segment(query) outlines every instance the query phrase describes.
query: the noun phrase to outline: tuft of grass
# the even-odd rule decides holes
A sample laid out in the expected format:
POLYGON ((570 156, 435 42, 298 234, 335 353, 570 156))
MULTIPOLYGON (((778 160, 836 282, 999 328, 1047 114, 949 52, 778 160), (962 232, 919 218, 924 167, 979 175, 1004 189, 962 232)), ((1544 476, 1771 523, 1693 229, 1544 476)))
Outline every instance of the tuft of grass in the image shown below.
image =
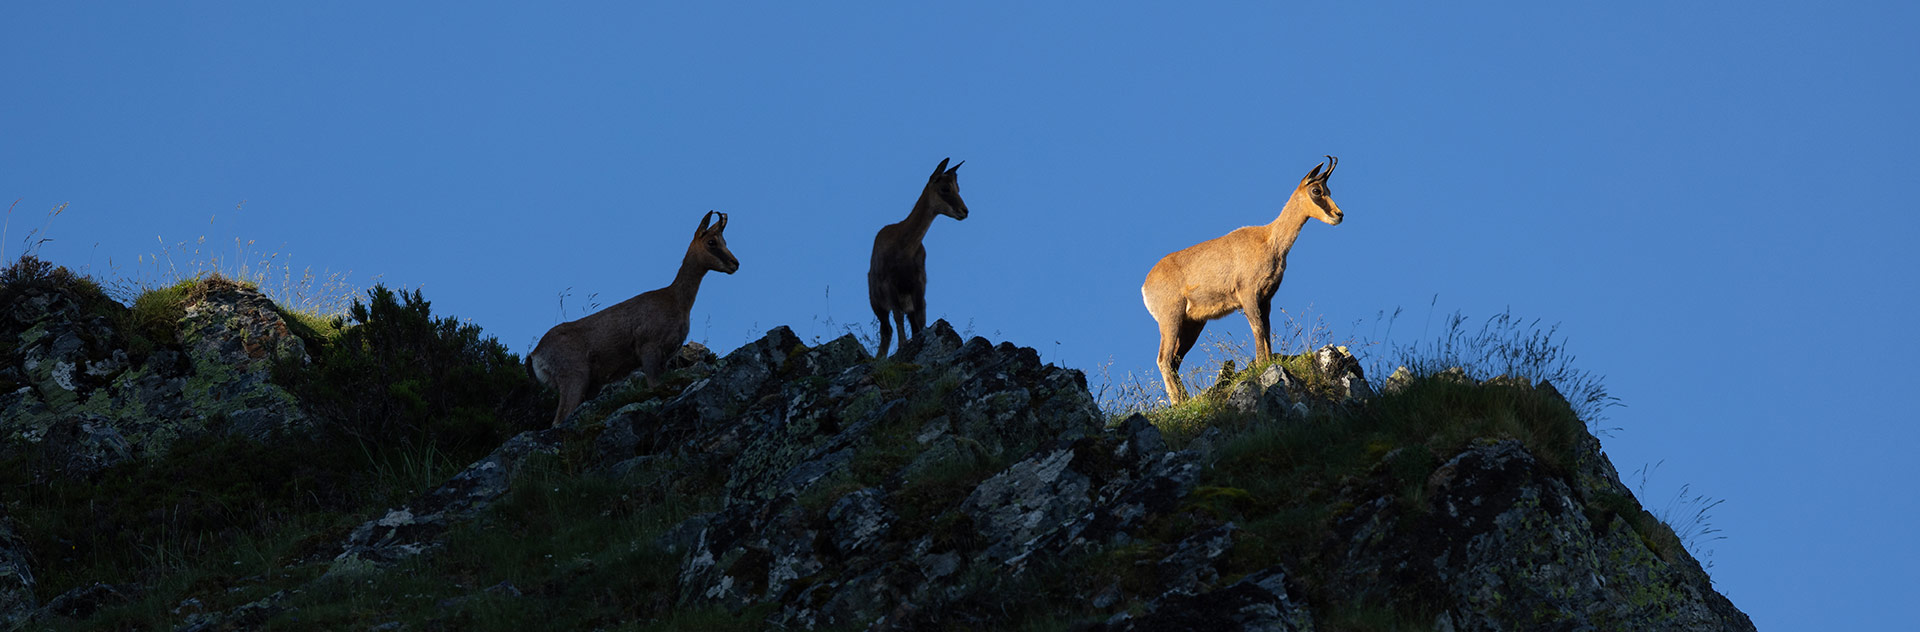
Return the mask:
POLYGON ((1444 330, 1437 338, 1398 349, 1399 362, 1417 376, 1430 376, 1455 368, 1462 369, 1468 378, 1478 380, 1508 378, 1533 383, 1546 382, 1552 384, 1567 400, 1592 433, 1605 437, 1611 429, 1604 427, 1606 410, 1621 404, 1607 390, 1601 377, 1573 366, 1575 359, 1557 325, 1543 325, 1540 319, 1529 320, 1504 311, 1487 318, 1477 330, 1467 327, 1468 318, 1458 312, 1448 315, 1444 330))
MULTIPOLYGON (((1689 482, 1680 486, 1676 491, 1659 509, 1646 511, 1646 520, 1656 524, 1672 537, 1672 543, 1692 554, 1706 570, 1712 568, 1714 550, 1706 547, 1726 537, 1712 524, 1712 511, 1725 501, 1694 492, 1689 482)), ((1640 496, 1651 496, 1648 487, 1653 473, 1664 461, 1650 465, 1644 465, 1633 474, 1637 480, 1635 487, 1640 496)), ((1635 523, 1636 530, 1640 529, 1641 524, 1635 523)), ((1662 559, 1672 559, 1663 553, 1662 559)), ((1662 545, 1669 544, 1662 538, 1662 545)))

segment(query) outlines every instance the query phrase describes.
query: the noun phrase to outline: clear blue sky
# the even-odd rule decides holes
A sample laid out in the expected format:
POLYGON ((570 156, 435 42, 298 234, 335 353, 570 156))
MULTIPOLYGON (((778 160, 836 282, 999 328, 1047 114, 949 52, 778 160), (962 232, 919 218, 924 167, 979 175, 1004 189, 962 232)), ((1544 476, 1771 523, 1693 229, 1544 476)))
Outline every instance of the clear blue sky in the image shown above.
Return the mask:
MULTIPOLYGON (((131 273, 137 256, 201 237, 229 251, 236 236, 303 264, 424 290, 439 312, 470 318, 519 352, 562 317, 557 295, 569 286, 568 319, 596 292, 602 305, 667 284, 693 228, 708 208, 731 212, 728 237, 743 269, 703 285, 691 337, 724 352, 781 323, 808 337, 838 333, 819 322, 870 322, 863 281, 873 231, 904 216, 936 161, 960 158, 968 221, 938 220, 927 237, 930 311, 974 332, 1038 348, 1049 362, 1147 373, 1157 341, 1137 287, 1162 254, 1273 217, 1290 187, 1326 153, 1343 158, 1332 185, 1347 222, 1306 226, 1275 304, 1368 336, 1377 313, 1406 307, 1393 335, 1404 343, 1454 309, 1476 318, 1504 310, 1561 324, 1584 368, 1603 375, 1622 402, 1605 446, 1623 472, 1661 461, 1645 501, 1657 505, 1683 483, 1716 498, 1715 582, 1764 629, 1888 629, 1910 625, 1917 542, 1920 425, 1910 395, 1915 315, 1918 21, 1912 3, 1683 3, 1462 10, 1448 6, 1239 3, 1166 11, 1107 3, 1015 3, 965 9, 886 3, 837 12, 794 4, 630 3, 490 7, 451 3, 385 3, 6 3, 0 19, 0 199, 16 200, 7 253, 59 203, 43 256, 100 274, 131 273)), ((1236 314, 1208 329, 1246 337, 1236 314)))

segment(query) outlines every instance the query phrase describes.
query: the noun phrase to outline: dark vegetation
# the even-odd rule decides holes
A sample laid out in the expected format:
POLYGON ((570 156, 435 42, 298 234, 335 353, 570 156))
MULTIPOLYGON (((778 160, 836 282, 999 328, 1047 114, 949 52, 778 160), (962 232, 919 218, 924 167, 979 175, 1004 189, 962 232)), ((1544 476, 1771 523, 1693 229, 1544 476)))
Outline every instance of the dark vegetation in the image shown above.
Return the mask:
MULTIPOLYGON (((240 577, 263 579, 291 564, 331 558, 344 531, 372 514, 435 485, 518 431, 532 427, 552 402, 525 378, 519 359, 475 326, 432 314, 420 292, 400 293, 376 286, 341 319, 282 313, 313 355, 311 365, 277 367, 274 377, 329 423, 310 436, 282 436, 263 442, 222 435, 187 437, 162 457, 119 464, 90 478, 37 480, 33 454, 15 455, 0 467, 7 512, 27 541, 41 601, 92 582, 146 586, 143 597, 79 628, 147 629, 183 600, 198 599, 210 606, 248 592, 226 592, 240 577)), ((174 323, 211 286, 238 282, 217 276, 189 279, 139 295, 128 308, 110 299, 94 281, 28 255, 0 272, 0 304, 8 305, 30 291, 51 291, 70 298, 90 316, 107 319, 124 339, 92 342, 129 350, 136 364, 154 350, 175 346, 174 323)), ((18 375, 0 375, 0 388, 18 389, 18 375)), ((6 367, 15 366, 10 343, 0 349, 6 367)), ((13 341, 20 331, 0 331, 13 341)))

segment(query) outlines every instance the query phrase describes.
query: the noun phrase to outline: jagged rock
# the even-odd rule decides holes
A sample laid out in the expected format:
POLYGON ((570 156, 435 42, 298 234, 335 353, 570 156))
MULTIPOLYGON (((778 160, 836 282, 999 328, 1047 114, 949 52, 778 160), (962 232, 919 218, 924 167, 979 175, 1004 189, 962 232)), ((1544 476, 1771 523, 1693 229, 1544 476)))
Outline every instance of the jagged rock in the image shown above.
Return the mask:
POLYGON ((0 398, 0 452, 36 454, 40 475, 84 476, 128 460, 163 454, 178 439, 216 431, 263 439, 276 431, 301 431, 311 423, 293 396, 269 380, 274 363, 307 361, 304 343, 291 334, 269 299, 257 291, 217 277, 204 280, 178 324, 180 348, 156 348, 136 367, 109 317, 84 311, 79 302, 61 291, 48 290, 26 297, 6 313, 12 327, 22 327, 11 373, 25 377, 28 384, 0 398))
MULTIPOLYGON (((10 627, 25 620, 34 611, 36 604, 34 592, 35 581, 28 564, 30 555, 24 543, 19 537, 12 519, 4 514, 0 514, 0 627, 10 627)), ((0 505, 0 512, 4 511, 4 507, 0 505)))
POLYGON ((1218 562, 1233 546, 1234 533, 1239 529, 1230 522, 1189 536, 1175 545, 1175 551, 1158 562, 1156 572, 1159 587, 1164 588, 1163 595, 1195 595, 1219 580, 1218 562))
POLYGON ((983 538, 992 543, 981 554, 986 560, 1001 561, 1020 556, 1029 551, 1026 547, 1040 536, 1060 528, 1091 508, 1092 479, 1067 467, 1074 461, 1075 453, 1072 443, 1054 442, 982 483, 969 496, 960 508, 970 517, 983 538))
POLYGON ((1406 366, 1399 366, 1385 381, 1380 389, 1383 394, 1392 394, 1400 392, 1412 384, 1414 377, 1411 371, 1406 366))
POLYGON ((862 552, 887 535, 896 516, 880 501, 880 491, 872 488, 866 488, 845 495, 828 510, 827 516, 833 527, 834 544, 841 553, 848 555, 862 552))
POLYGON ((1305 387, 1302 381, 1292 375, 1280 363, 1276 362, 1267 365, 1258 375, 1235 384, 1229 392, 1226 401, 1227 408, 1243 413, 1270 419, 1282 419, 1294 415, 1294 393, 1305 394, 1305 387))
POLYGON ((1287 590, 1285 570, 1276 566, 1250 575, 1228 587, 1195 595, 1172 593, 1154 602, 1145 614, 1135 618, 1122 613, 1106 623, 1089 628, 1089 632, 1219 632, 1225 630, 1271 632, 1309 632, 1315 629, 1311 612, 1287 590))
POLYGON ((534 455, 557 453, 561 433, 560 429, 522 432, 510 439, 487 457, 471 465, 442 485, 402 507, 391 510, 380 518, 362 524, 350 533, 334 563, 334 571, 351 572, 363 569, 369 564, 387 563, 416 555, 442 544, 437 538, 453 525, 471 518, 487 508, 508 491, 513 480, 527 460, 534 455))
POLYGON ((1247 414, 1258 412, 1265 390, 1261 384, 1254 380, 1244 380, 1234 385, 1229 392, 1225 403, 1228 408, 1247 414))
POLYGON ((175 628, 173 632, 213 632, 227 630, 259 629, 272 616, 285 610, 286 591, 279 591, 258 600, 222 612, 193 614, 186 618, 182 625, 175 628))
MULTIPOLYGON (((1682 550, 1674 560, 1660 560, 1621 517, 1593 511, 1584 499, 1603 491, 1575 486, 1547 471, 1518 441, 1509 440, 1475 446, 1450 459, 1429 476, 1426 495, 1429 508, 1424 515, 1404 515, 1390 496, 1360 503, 1335 526, 1345 557, 1340 571, 1355 590, 1376 590, 1384 585, 1423 593, 1427 599, 1452 604, 1445 617, 1455 630, 1568 629, 1643 630, 1685 629, 1752 630, 1751 622, 1709 586, 1697 563, 1682 550)), ((1576 467, 1599 474, 1596 451, 1576 467)))
POLYGON ((1317 370, 1327 379, 1335 397, 1343 399, 1366 399, 1374 397, 1375 393, 1364 376, 1364 372, 1358 360, 1344 347, 1329 344, 1315 351, 1314 358, 1317 370))
POLYGON ((131 602, 142 592, 139 586, 130 584, 126 585, 115 585, 96 582, 75 588, 53 598, 40 610, 45 613, 72 618, 85 618, 102 607, 131 602))

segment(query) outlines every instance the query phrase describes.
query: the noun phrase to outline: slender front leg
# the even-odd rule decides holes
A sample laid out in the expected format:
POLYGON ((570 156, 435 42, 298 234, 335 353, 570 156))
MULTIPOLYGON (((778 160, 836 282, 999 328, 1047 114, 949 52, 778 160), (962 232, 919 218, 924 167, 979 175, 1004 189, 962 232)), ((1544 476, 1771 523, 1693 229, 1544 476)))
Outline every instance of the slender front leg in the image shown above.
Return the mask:
POLYGON ((899 334, 900 346, 904 348, 914 330, 908 327, 907 314, 904 312, 894 312, 893 314, 899 334))
POLYGON ((1263 299, 1251 296, 1252 300, 1242 300, 1242 309, 1248 320, 1254 340, 1255 352, 1253 362, 1258 363, 1272 357, 1270 319, 1270 310, 1271 298, 1263 299))
POLYGON ((893 328, 889 320, 889 315, 887 311, 876 307, 874 311, 879 322, 880 338, 879 349, 876 358, 880 359, 887 358, 893 332, 893 328))

